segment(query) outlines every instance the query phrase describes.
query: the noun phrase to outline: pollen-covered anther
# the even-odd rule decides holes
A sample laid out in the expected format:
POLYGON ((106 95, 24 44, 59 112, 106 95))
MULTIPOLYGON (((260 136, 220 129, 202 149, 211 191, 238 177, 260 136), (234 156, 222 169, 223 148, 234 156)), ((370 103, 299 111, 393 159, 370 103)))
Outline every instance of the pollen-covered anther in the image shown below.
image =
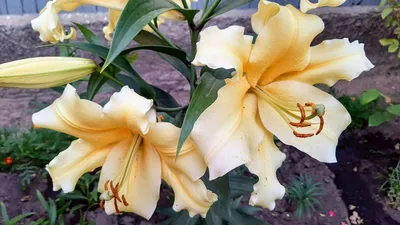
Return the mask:
POLYGON ((301 138, 308 138, 314 136, 314 134, 312 133, 307 133, 305 134, 299 133, 295 131, 293 131, 293 133, 296 137, 301 138))
POLYGON ((317 104, 310 102, 308 102, 303 105, 297 102, 297 106, 299 110, 300 114, 300 121, 298 122, 294 122, 290 121, 289 124, 294 127, 298 128, 302 128, 309 127, 314 123, 306 122, 304 121, 309 120, 310 120, 316 117, 319 117, 320 122, 319 123, 319 127, 316 133, 315 134, 311 133, 300 133, 292 129, 295 136, 301 138, 308 138, 321 133, 324 127, 324 119, 323 117, 325 113, 325 106, 322 104, 317 104), (310 107, 311 109, 311 114, 307 116, 306 113, 305 107, 310 107))
POLYGON ((108 181, 105 182, 104 187, 105 191, 100 197, 101 200, 100 205, 103 205, 104 207, 104 202, 106 201, 113 200, 115 210, 117 214, 120 214, 121 213, 118 206, 118 202, 122 203, 126 206, 129 206, 129 204, 126 199, 125 196, 126 195, 119 196, 119 183, 118 183, 114 186, 113 182, 108 180, 108 181), (111 196, 110 194, 111 191, 111 196))
POLYGON ((295 127, 301 128, 306 127, 312 126, 311 125, 311 123, 305 122, 301 123, 289 122, 289 124, 295 127))
POLYGON ((324 120, 323 116, 318 116, 320 120, 320 125, 318 131, 317 130, 316 135, 320 134, 322 132, 324 125, 324 120))
POLYGON ((299 108, 301 114, 301 118, 299 123, 301 124, 305 121, 306 117, 305 110, 303 106, 299 103, 297 103, 297 107, 299 108))

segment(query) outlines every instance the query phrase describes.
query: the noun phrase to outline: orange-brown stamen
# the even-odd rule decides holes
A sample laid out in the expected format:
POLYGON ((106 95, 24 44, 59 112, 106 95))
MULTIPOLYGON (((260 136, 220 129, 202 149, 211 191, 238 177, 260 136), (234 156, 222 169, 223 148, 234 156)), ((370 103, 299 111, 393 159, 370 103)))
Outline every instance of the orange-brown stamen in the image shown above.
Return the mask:
POLYGON ((106 201, 102 200, 100 202, 100 208, 104 210, 104 206, 105 202, 106 201))
POLYGON ((295 131, 293 131, 293 133, 296 137, 301 138, 308 138, 314 136, 314 135, 315 134, 311 133, 302 134, 295 131))
POLYGON ((318 131, 317 130, 316 135, 320 134, 322 132, 324 125, 324 120, 323 116, 318 116, 320 120, 320 125, 318 131))
POLYGON ((129 204, 126 199, 124 194, 123 196, 122 194, 122 199, 123 203, 125 206, 129 206, 129 204))
POLYGON ((289 124, 295 127, 301 128, 306 127, 312 126, 311 125, 311 123, 306 123, 308 122, 304 123, 301 123, 289 122, 289 124))
POLYGON ((304 104, 306 105, 304 106, 309 107, 313 108, 312 109, 312 114, 314 114, 316 110, 315 109, 315 103, 309 102, 304 104))
POLYGON ((121 214, 120 213, 118 206, 118 203, 116 198, 114 198, 114 206, 117 214, 121 214))
POLYGON ((112 181, 110 181, 110 187, 112 194, 113 192, 114 198, 120 202, 122 202, 122 201, 119 196, 118 191, 119 187, 119 183, 117 183, 117 184, 114 188, 112 181))
POLYGON ((299 108, 301 115, 300 123, 303 123, 305 120, 306 116, 304 107, 299 103, 297 103, 297 107, 299 108))

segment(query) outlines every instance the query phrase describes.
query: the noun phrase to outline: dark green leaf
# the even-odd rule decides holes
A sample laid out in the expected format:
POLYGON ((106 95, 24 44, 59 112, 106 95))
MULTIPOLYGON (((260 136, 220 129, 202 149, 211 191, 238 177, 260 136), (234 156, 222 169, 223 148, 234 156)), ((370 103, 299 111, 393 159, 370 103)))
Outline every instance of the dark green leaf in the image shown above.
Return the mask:
POLYGON ((202 68, 200 74, 207 72, 211 73, 215 78, 222 80, 229 78, 231 78, 234 71, 234 69, 227 70, 227 69, 222 68, 216 69, 212 69, 206 66, 205 66, 203 67, 202 68))
POLYGON ((96 71, 97 72, 92 73, 92 74, 90 77, 87 88, 87 93, 86 93, 88 101, 89 100, 93 100, 93 99, 102 86, 106 83, 108 79, 96 71))
POLYGON ((55 225, 57 220, 57 208, 54 200, 53 199, 49 199, 49 209, 48 213, 50 224, 51 225, 55 225))
MULTIPOLYGON (((130 64, 125 58, 121 56, 117 56, 113 62, 113 65, 117 67, 117 68, 131 76, 133 80, 137 83, 139 88, 136 89, 140 95, 150 99, 154 99, 155 95, 154 91, 148 83, 146 83, 132 67, 130 64)), ((76 48, 86 51, 90 52, 95 55, 103 59, 107 56, 108 50, 106 47, 88 43, 69 43, 71 44, 66 44, 65 45, 76 48)))
POLYGON ((361 98, 360 96, 360 101, 361 105, 365 105, 371 102, 376 100, 380 95, 380 91, 375 89, 370 89, 362 93, 361 98))
POLYGON ((9 218, 5 204, 2 202, 0 202, 1 209, 2 221, 6 223, 9 221, 9 218))
POLYGON ((377 112, 373 114, 369 117, 368 121, 368 125, 371 127, 378 126, 383 123, 386 122, 386 117, 384 113, 380 112, 377 112))
POLYGON ((241 6, 249 3, 255 0, 224 0, 217 6, 213 13, 211 17, 209 17, 210 19, 223 14, 227 12, 237 8, 241 6))
POLYGON ((390 113, 394 115, 400 116, 400 104, 398 105, 392 105, 386 108, 386 110, 390 113))
POLYGON ((35 214, 34 212, 30 212, 32 213, 27 213, 19 215, 8 221, 10 222, 6 223, 8 225, 12 225, 16 224, 20 221, 35 214))
POLYGON ((49 210, 49 205, 47 201, 46 201, 44 197, 39 190, 36 190, 36 194, 39 201, 40 201, 41 205, 45 212, 48 212, 49 210))
POLYGON ((89 43, 98 45, 102 46, 103 44, 96 34, 84 26, 78 23, 75 23, 74 21, 74 23, 78 28, 81 32, 85 38, 89 43))
POLYGON ((69 209, 69 213, 72 215, 73 214, 78 210, 85 208, 87 206, 84 204, 78 204, 80 205, 76 205, 69 209))
POLYGON ((198 11, 194 10, 182 9, 176 4, 170 1, 148 0, 137 0, 135 1, 129 1, 125 7, 118 21, 113 39, 110 50, 103 68, 105 68, 115 60, 119 55, 128 45, 139 32, 156 17, 165 12, 172 10, 178 11, 184 15, 186 19, 192 20, 198 11))
POLYGON ((176 157, 178 157, 181 147, 182 149, 183 144, 189 136, 193 128, 195 123, 199 117, 216 99, 218 94, 217 93, 220 88, 225 85, 225 81, 216 79, 211 73, 206 72, 202 76, 200 80, 200 84, 199 85, 194 92, 192 99, 187 111, 182 127, 176 154, 176 157))
POLYGON ((230 185, 231 189, 237 190, 245 192, 252 192, 254 184, 257 182, 256 179, 240 175, 231 175, 230 178, 230 185))
MULTIPOLYGON (((168 46, 168 44, 160 38, 149 32, 143 30, 136 36, 134 40, 140 44, 143 45, 161 45, 168 46)), ((178 71, 188 79, 189 79, 189 76, 190 72, 187 66, 180 60, 174 57, 170 56, 166 54, 159 53, 160 57, 162 58, 175 68, 178 71)))
POLYGON ((186 52, 183 51, 179 49, 167 46, 162 46, 146 45, 142 45, 140 46, 134 47, 123 51, 121 54, 124 55, 131 53, 129 52, 144 50, 149 50, 154 51, 158 53, 165 54, 179 59, 183 62, 189 63, 187 59, 187 57, 186 52))
POLYGON ((215 207, 217 207, 217 205, 215 204, 213 204, 208 213, 205 219, 207 225, 221 225, 223 224, 222 217, 216 212, 215 207))
POLYGON ((179 212, 180 215, 179 216, 176 220, 174 220, 172 224, 187 225, 195 225, 199 218, 199 216, 198 215, 192 218, 191 218, 186 210, 179 212))

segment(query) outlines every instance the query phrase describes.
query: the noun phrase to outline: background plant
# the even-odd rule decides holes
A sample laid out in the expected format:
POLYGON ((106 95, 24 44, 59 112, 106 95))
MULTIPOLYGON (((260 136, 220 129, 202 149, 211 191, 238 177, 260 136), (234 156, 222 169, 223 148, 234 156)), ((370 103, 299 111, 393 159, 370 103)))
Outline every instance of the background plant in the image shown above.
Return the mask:
POLYGON ((287 189, 288 198, 290 203, 294 204, 295 208, 295 216, 302 219, 305 215, 309 216, 314 211, 315 211, 317 206, 321 206, 320 201, 316 198, 322 195, 322 188, 320 183, 314 183, 311 177, 301 175, 301 176, 297 177, 287 189))
POLYGON ((395 168, 389 168, 387 177, 385 177, 386 181, 385 182, 381 187, 380 190, 386 192, 386 193, 389 199, 389 205, 396 209, 400 210, 400 160, 395 168))
POLYGON ((387 46, 390 53, 394 53, 398 52, 397 55, 400 59, 399 43, 400 35, 400 5, 397 0, 381 0, 380 4, 381 5, 379 6, 384 8, 382 12, 381 11, 381 15, 385 22, 386 27, 391 29, 392 31, 393 29, 393 36, 395 37, 390 38, 386 38, 380 39, 380 42, 382 46, 387 46))

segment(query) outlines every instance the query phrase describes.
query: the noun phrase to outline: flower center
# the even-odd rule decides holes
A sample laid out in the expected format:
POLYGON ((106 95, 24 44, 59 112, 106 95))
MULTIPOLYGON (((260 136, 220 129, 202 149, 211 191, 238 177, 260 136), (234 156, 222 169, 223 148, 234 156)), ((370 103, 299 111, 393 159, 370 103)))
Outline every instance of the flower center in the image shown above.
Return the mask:
POLYGON ((129 180, 132 176, 132 167, 135 162, 138 155, 143 138, 139 135, 136 135, 132 140, 127 154, 122 166, 121 170, 115 178, 111 180, 107 180, 104 184, 104 188, 105 192, 102 193, 100 197, 100 208, 104 208, 105 201, 113 201, 116 213, 119 214, 121 213, 118 206, 118 203, 122 203, 125 206, 130 206, 124 194, 120 195, 121 192, 126 193, 129 180), (115 185, 113 184, 118 181, 115 185))
POLYGON ((324 127, 324 122, 325 106, 322 104, 316 104, 312 102, 307 102, 302 104, 298 102, 295 106, 289 102, 282 100, 266 90, 258 86, 250 89, 255 93, 261 98, 269 103, 271 107, 273 107, 280 116, 286 121, 296 137, 301 138, 309 138, 313 136, 321 133, 324 127), (296 130, 298 129, 307 128, 313 125, 318 125, 318 129, 315 133, 311 132, 303 133, 296 130), (315 118, 319 118, 319 122, 315 122, 315 118))

